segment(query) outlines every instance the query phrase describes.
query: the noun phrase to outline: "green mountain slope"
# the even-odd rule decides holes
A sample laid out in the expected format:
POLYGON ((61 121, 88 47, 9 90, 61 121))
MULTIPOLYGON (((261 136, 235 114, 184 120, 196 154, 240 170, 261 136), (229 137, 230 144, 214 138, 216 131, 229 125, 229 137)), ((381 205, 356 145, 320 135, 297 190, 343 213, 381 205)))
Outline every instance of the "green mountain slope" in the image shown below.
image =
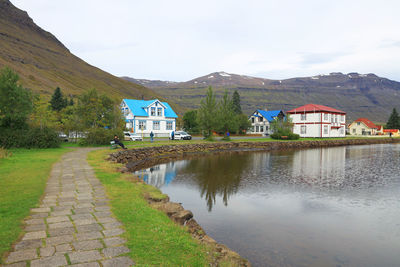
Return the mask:
MULTIPOLYGON (((58 40, 50 33, 37 26, 25 11, 20 10, 14 6, 7 0, 0 0, 0 69, 4 66, 8 66, 18 72, 24 86, 31 89, 35 92, 46 95, 52 94, 58 85, 66 95, 77 95, 91 88, 95 88, 99 91, 108 95, 113 98, 118 99, 122 97, 137 98, 156 98, 165 99, 151 90, 141 85, 131 83, 110 74, 88 64, 84 61, 74 55, 58 40)), ((177 107, 177 112, 181 109, 177 107)))
POLYGON ((161 95, 174 100, 177 104, 190 109, 199 107, 200 101, 205 95, 207 86, 213 86, 220 97, 226 88, 230 93, 237 89, 241 97, 242 109, 246 114, 250 114, 256 109, 282 109, 286 111, 299 106, 309 103, 322 104, 346 111, 348 115, 348 121, 361 117, 366 117, 376 122, 386 122, 393 108, 400 109, 400 83, 371 74, 363 74, 353 73, 345 74, 339 73, 281 80, 273 80, 221 72, 217 72, 185 82, 155 81, 123 77, 127 80, 145 85, 161 95))

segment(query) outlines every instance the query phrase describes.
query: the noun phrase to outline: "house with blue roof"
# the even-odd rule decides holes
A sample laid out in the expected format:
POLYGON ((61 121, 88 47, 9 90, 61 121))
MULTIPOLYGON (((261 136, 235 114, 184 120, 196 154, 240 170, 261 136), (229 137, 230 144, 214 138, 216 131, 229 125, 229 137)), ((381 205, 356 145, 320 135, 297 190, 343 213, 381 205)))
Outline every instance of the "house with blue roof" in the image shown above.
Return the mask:
POLYGON ((162 102, 157 99, 153 100, 145 100, 123 99, 120 106, 122 112, 125 118, 126 124, 126 128, 130 130, 131 132, 145 136, 149 136, 152 131, 156 137, 169 137, 172 131, 175 131, 177 114, 173 110, 167 102, 162 102))
POLYGON ((261 110, 257 109, 259 110, 254 111, 252 115, 249 116, 249 120, 251 121, 250 134, 254 134, 269 135, 273 133, 270 123, 271 123, 276 119, 284 119, 285 115, 283 111, 281 110, 261 110))

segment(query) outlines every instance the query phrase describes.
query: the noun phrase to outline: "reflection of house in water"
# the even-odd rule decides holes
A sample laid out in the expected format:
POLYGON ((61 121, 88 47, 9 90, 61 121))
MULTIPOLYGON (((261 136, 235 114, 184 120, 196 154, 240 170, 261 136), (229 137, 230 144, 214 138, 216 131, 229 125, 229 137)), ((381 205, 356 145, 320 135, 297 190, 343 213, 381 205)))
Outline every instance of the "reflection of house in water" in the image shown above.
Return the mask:
POLYGON ((176 171, 179 169, 184 167, 187 163, 187 161, 178 161, 176 162, 171 162, 164 164, 157 165, 153 167, 134 172, 139 178, 144 180, 146 183, 154 186, 160 189, 164 185, 168 185, 176 176, 176 171))
POLYGON ((346 147, 321 148, 295 151, 293 157, 292 178, 296 181, 293 182, 300 182, 312 185, 333 187, 340 186, 343 182, 345 178, 345 169, 346 147))

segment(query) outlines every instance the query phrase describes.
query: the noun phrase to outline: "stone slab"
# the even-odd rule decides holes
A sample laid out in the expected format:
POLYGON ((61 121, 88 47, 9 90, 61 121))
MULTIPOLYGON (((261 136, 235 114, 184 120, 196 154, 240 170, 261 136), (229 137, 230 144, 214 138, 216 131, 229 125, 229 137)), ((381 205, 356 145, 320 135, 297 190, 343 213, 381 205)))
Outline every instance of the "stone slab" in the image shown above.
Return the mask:
POLYGON ((99 260, 103 259, 102 258, 101 254, 97 250, 93 250, 91 251, 73 252, 68 254, 69 258, 70 258, 71 264, 82 263, 99 260))
POLYGON ((30 232, 26 233, 22 239, 22 240, 26 240, 37 239, 46 238, 47 236, 47 235, 45 231, 33 231, 35 232, 30 232))
POLYGON ((68 263, 64 255, 56 255, 58 256, 47 257, 36 260, 31 261, 31 267, 53 267, 64 266, 68 264, 68 263))
POLYGON ((73 242, 72 244, 76 251, 92 250, 96 249, 100 249, 104 247, 102 243, 98 240, 89 240, 85 241, 73 242))
POLYGON ((104 267, 127 267, 134 266, 134 262, 128 257, 117 257, 115 258, 109 259, 101 262, 103 266, 104 267))
POLYGON ((103 255, 107 258, 111 258, 117 256, 130 252, 129 248, 128 248, 124 246, 120 246, 118 247, 109 247, 102 250, 103 255))
POLYGON ((21 250, 13 252, 12 253, 11 251, 6 260, 6 263, 12 263, 21 261, 30 260, 38 258, 37 252, 36 249, 28 249, 26 250, 21 250))

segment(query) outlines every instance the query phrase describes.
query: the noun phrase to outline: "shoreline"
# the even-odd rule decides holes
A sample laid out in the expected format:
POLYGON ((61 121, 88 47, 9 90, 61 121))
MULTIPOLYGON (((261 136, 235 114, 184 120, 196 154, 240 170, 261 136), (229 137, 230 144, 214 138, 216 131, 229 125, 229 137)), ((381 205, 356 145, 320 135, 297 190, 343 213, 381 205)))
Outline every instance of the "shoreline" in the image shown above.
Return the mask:
MULTIPOLYGON (((173 160, 184 159, 212 153, 245 152, 290 150, 305 149, 323 147, 329 147, 355 145, 390 144, 395 144, 400 143, 400 139, 383 138, 381 139, 357 139, 323 140, 292 141, 276 142, 224 142, 193 144, 185 144, 167 145, 155 147, 149 147, 125 150, 116 152, 109 155, 108 160, 114 162, 122 163, 125 166, 118 170, 123 173, 131 172, 173 160)), ((250 262, 242 257, 237 253, 224 245, 217 242, 205 233, 205 232, 193 217, 192 212, 184 209, 180 203, 170 202, 168 197, 160 199, 149 196, 143 196, 150 206, 165 213, 169 218, 177 224, 182 226, 186 226, 193 238, 213 248, 220 256, 216 258, 216 267, 219 260, 228 260, 235 263, 236 266, 251 266, 250 262)))

